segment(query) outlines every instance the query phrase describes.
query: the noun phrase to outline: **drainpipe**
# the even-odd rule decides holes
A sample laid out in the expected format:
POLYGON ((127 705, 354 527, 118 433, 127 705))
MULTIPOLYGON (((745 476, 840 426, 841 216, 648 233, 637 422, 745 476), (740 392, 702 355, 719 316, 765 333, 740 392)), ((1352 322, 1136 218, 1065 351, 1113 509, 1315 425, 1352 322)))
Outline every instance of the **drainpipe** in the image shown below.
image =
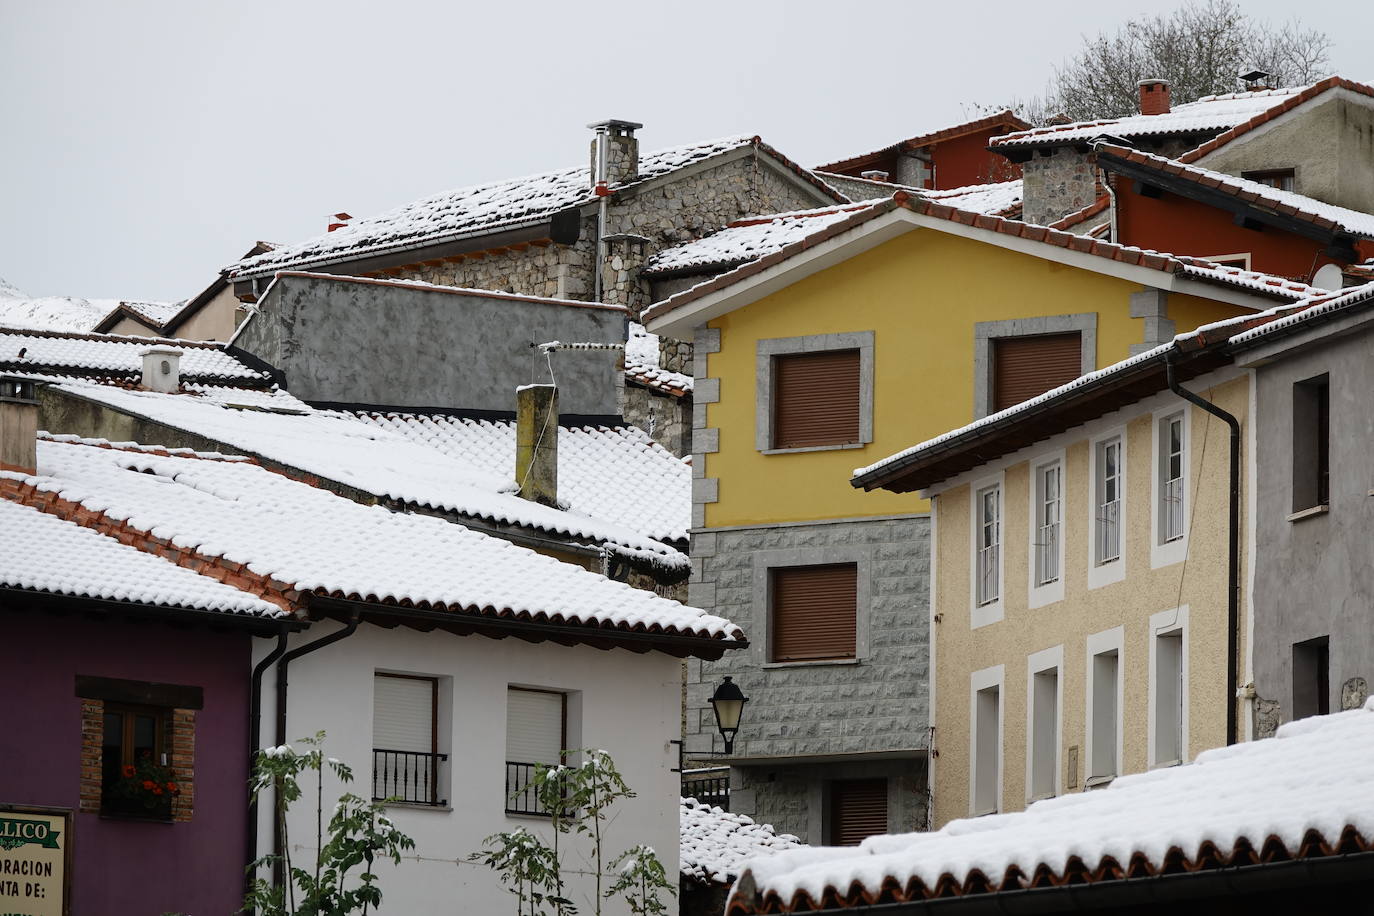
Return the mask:
MULTIPOLYGON (((344 628, 285 653, 277 663, 276 696, 276 747, 286 744, 287 722, 288 672, 290 662, 305 655, 344 639, 356 632, 361 616, 361 610, 354 610, 344 628)), ((278 860, 274 868, 274 880, 279 887, 284 885, 285 876, 280 858, 283 852, 281 843, 282 823, 281 809, 274 804, 273 833, 273 848, 278 860)))
MULTIPOLYGON (((268 668, 286 652, 289 624, 284 620, 279 627, 276 647, 256 665, 252 673, 250 696, 249 761, 250 773, 258 750, 261 722, 262 679, 268 668)), ((253 878, 252 863, 257 859, 257 824, 258 802, 255 794, 250 791, 248 823, 245 851, 245 893, 251 889, 253 878)))
POLYGON ((1170 352, 1166 358, 1167 383, 1170 390, 1191 403, 1226 423, 1230 430, 1229 507, 1228 523, 1227 688, 1226 744, 1230 745, 1237 742, 1238 730, 1237 716, 1239 600, 1240 585, 1239 554, 1240 458, 1241 430, 1236 417, 1212 403, 1181 387, 1176 378, 1174 353, 1170 352))
POLYGON ((1120 244, 1118 225, 1117 199, 1112 186, 1111 175, 1106 170, 1102 168, 1103 184, 1109 199, 1109 230, 1110 236, 1109 241, 1120 244))
POLYGON ((608 157, 607 144, 609 128, 602 128, 597 131, 597 173, 594 177, 595 192, 598 197, 598 216, 596 249, 594 271, 594 294, 593 301, 600 303, 603 298, 603 284, 602 273, 606 250, 604 240, 606 232, 608 197, 610 192, 607 186, 608 157))

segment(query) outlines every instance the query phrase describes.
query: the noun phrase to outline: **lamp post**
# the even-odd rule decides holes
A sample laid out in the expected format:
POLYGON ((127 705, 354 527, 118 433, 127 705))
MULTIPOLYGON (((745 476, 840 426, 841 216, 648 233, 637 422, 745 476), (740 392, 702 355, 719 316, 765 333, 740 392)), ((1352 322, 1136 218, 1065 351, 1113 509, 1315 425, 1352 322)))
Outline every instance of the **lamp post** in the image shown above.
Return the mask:
POLYGON ((724 755, 733 753, 733 745, 741 721, 744 705, 748 700, 730 676, 725 676, 723 683, 717 687, 710 700, 714 713, 718 729, 724 740, 724 755))

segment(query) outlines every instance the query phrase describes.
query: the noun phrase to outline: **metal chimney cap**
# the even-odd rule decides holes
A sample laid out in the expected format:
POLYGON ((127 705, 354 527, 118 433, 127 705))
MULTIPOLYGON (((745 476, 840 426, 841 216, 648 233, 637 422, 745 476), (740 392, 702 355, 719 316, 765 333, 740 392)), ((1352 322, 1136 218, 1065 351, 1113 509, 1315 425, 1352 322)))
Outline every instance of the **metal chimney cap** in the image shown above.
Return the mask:
POLYGON ((32 378, 13 376, 0 376, 0 402, 34 405, 38 405, 37 392, 38 383, 32 378))
POLYGON ((1260 69, 1255 69, 1239 75, 1239 79, 1245 82, 1254 82, 1265 79, 1271 75, 1268 72, 1260 69))
POLYGON ((629 132, 642 128, 644 125, 641 123, 618 119, 608 119, 602 121, 590 123, 586 125, 589 129, 600 130, 604 129, 614 131, 618 130, 629 132))

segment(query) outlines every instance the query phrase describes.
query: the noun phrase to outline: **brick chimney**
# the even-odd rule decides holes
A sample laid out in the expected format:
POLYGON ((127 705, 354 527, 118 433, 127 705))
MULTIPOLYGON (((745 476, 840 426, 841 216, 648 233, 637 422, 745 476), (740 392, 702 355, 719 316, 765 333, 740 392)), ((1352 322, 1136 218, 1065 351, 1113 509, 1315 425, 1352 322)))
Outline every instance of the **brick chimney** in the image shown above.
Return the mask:
POLYGON ((142 387, 148 390, 164 393, 174 393, 180 390, 179 368, 180 350, 166 347, 152 347, 143 352, 142 387))
POLYGON ((591 188, 602 189, 636 180, 638 173, 638 142, 633 133, 643 124, 621 120, 612 119, 593 123, 586 126, 596 131, 590 150, 591 188))
POLYGON ((867 170, 860 173, 860 177, 872 181, 889 182, 889 172, 881 170, 867 170))
POLYGON ((557 506, 558 408, 557 388, 553 385, 535 384, 517 388, 515 475, 520 497, 549 506, 557 506))
POLYGON ((342 212, 331 215, 327 228, 327 232, 332 232, 344 227, 352 219, 351 215, 345 212, 342 212))
POLYGON ((39 406, 36 383, 28 379, 0 376, 0 471, 10 471, 32 475, 37 473, 37 435, 39 406))
POLYGON ((1140 114, 1145 115, 1157 115, 1169 113, 1171 109, 1171 93, 1169 84, 1166 80, 1154 79, 1146 79, 1138 82, 1140 114))

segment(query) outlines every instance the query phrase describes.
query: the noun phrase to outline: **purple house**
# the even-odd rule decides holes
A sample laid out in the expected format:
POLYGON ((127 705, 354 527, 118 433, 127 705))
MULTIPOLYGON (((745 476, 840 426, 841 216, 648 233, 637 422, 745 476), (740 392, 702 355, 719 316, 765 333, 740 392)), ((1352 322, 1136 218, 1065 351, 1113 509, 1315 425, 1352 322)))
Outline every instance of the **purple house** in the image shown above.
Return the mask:
POLYGON ((287 617, 276 605, 118 541, 118 530, 106 530, 51 492, 42 507, 21 504, 34 450, 27 393, 0 379, 0 644, 5 647, 6 695, 0 715, 0 913, 229 914, 241 907, 248 820, 250 660, 253 634, 275 635, 287 617))

